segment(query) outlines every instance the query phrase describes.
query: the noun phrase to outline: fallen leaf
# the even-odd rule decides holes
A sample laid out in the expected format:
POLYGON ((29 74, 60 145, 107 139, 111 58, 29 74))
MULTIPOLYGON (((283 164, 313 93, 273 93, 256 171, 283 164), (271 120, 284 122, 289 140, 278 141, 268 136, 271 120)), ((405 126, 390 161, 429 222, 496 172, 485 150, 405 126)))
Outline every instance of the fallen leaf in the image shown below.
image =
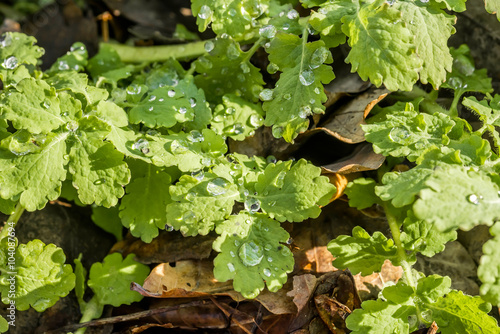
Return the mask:
POLYGON ((358 145, 352 154, 334 163, 322 166, 323 172, 326 173, 334 173, 347 174, 371 170, 375 170, 379 168, 385 160, 384 156, 374 152, 371 144, 367 143, 363 143, 358 145))
POLYGON ((372 88, 367 91, 359 95, 342 106, 335 112, 322 124, 317 128, 313 130, 318 131, 323 131, 332 136, 344 142, 351 144, 359 143, 365 141, 364 133, 359 124, 363 124, 366 117, 373 107, 380 101, 388 95, 389 91, 384 88, 372 88))

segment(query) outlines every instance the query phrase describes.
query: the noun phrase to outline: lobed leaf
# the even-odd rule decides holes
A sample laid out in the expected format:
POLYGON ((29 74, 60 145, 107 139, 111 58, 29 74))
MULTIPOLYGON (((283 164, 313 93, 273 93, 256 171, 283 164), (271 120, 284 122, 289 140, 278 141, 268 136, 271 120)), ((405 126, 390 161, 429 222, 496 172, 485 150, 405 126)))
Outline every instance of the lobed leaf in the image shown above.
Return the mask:
MULTIPOLYGON (((42 241, 36 239, 24 244, 20 244, 15 251, 15 268, 12 268, 13 274, 3 269, 0 281, 0 291, 2 295, 2 302, 6 304, 10 303, 9 291, 11 283, 7 280, 15 276, 15 304, 17 309, 21 311, 27 310, 31 305, 37 312, 42 312, 56 303, 61 297, 65 297, 75 287, 75 275, 69 264, 64 264, 66 257, 62 249, 52 244, 45 245, 42 241)), ((7 255, 7 246, 6 237, 2 243, 2 250, 7 255)), ((2 268, 7 268, 6 257, 1 265, 2 268)))
POLYGON ((216 232, 221 235, 213 243, 214 249, 221 252, 214 260, 214 275, 217 280, 222 281, 233 279, 234 289, 239 292, 246 298, 254 298, 264 289, 264 280, 270 292, 275 292, 280 289, 287 280, 287 274, 292 271, 294 262, 293 255, 289 248, 282 244, 288 240, 289 235, 280 225, 277 221, 270 219, 264 214, 259 213, 251 214, 242 211, 237 215, 232 215, 225 221, 217 225, 216 232))

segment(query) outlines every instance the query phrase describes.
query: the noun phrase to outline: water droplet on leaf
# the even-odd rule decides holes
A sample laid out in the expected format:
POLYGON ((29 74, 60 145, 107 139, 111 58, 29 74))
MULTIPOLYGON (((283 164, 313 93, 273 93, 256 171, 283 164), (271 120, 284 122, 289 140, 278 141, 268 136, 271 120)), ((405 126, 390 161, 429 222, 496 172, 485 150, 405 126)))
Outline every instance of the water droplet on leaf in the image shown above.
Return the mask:
POLYGON ((310 60, 310 68, 313 69, 317 68, 321 65, 327 60, 329 52, 326 48, 321 46, 312 53, 310 60))
POLYGON ((174 90, 169 90, 167 94, 168 94, 169 97, 174 97, 176 94, 174 90))
POLYGON ((213 41, 209 40, 205 42, 204 47, 205 51, 207 52, 211 52, 214 48, 215 46, 213 41))
POLYGON ((272 130, 272 133, 275 138, 281 138, 283 134, 284 130, 282 127, 276 127, 274 126, 272 130))
POLYGON ((103 178, 101 178, 99 179, 95 181, 94 180, 94 185, 100 185, 105 183, 107 181, 103 178))
POLYGON ((389 136, 390 140, 398 144, 403 144, 403 145, 411 143, 412 139, 411 138, 411 134, 407 128, 403 127, 395 127, 390 131, 389 136))
POLYGON ((225 179, 221 178, 216 178, 207 183, 207 189, 208 193, 214 196, 222 195, 223 194, 227 191, 226 187, 228 183, 225 179))
POLYGON ((263 270, 263 274, 268 277, 270 277, 272 273, 271 273, 270 269, 266 268, 263 270))
POLYGON ((304 70, 306 71, 302 71, 299 76, 299 79, 302 85, 307 86, 308 86, 314 83, 315 79, 315 75, 314 75, 313 71, 309 70, 304 70))
POLYGON ((18 65, 18 61, 16 57, 15 56, 11 56, 4 60, 4 61, 2 64, 3 67, 7 69, 15 69, 18 65))
POLYGON ((209 19, 211 17, 213 13, 212 9, 208 6, 207 5, 203 5, 200 9, 199 14, 198 12, 198 17, 205 20, 205 19, 209 19))
POLYGON ((299 17, 299 13, 295 9, 291 9, 287 14, 287 18, 293 20, 291 19, 295 19, 299 17))
POLYGON ((263 89, 259 94, 260 99, 263 101, 271 101, 273 98, 273 90, 269 89, 265 88, 267 89, 263 89))
POLYGON ((260 204, 261 204, 259 200, 255 198, 250 197, 245 200, 244 205, 245 209, 250 213, 254 213, 260 210, 260 204))
POLYGON ((469 202, 475 205, 477 205, 481 202, 479 201, 484 197, 480 196, 479 196, 475 194, 472 194, 468 196, 467 199, 469 202))
POLYGON ((228 263, 227 265, 228 269, 230 272, 234 272, 235 270, 235 268, 233 264, 232 263, 228 263))
POLYGON ((261 37, 271 39, 275 37, 276 33, 276 27, 275 27, 272 25, 267 25, 259 29, 259 34, 261 37))
POLYGON ((251 114, 250 121, 249 119, 251 125, 257 128, 258 127, 260 127, 263 123, 264 120, 263 119, 260 115, 254 115, 256 114, 252 115, 251 114))
POLYGON ((187 147, 185 142, 180 140, 174 140, 171 142, 170 149, 171 147, 171 152, 175 154, 180 154, 184 153, 188 151, 188 147, 187 147))
POLYGON ((262 260, 264 255, 262 247, 254 241, 250 241, 243 244, 240 248, 238 254, 241 260, 245 266, 254 266, 259 264, 262 260))

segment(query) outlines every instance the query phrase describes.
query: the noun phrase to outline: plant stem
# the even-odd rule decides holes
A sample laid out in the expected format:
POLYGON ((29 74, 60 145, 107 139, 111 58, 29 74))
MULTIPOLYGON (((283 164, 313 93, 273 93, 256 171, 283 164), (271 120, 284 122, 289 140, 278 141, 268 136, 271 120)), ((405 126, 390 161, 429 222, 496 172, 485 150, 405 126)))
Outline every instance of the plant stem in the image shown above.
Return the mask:
POLYGON ((123 62, 130 63, 138 63, 160 61, 164 61, 170 58, 181 60, 185 60, 195 58, 206 52, 204 48, 205 41, 198 41, 192 43, 176 45, 159 46, 137 47, 120 44, 107 43, 107 45, 113 48, 118 54, 123 62))
POLYGON ((15 227, 25 209, 22 205, 18 202, 12 215, 10 215, 3 228, 1 232, 0 233, 0 240, 4 239, 3 238, 8 236, 9 231, 8 227, 15 227))
POLYGON ((465 92, 460 89, 457 89, 454 93, 454 98, 450 107, 450 112, 451 116, 458 116, 458 111, 457 107, 461 97, 463 94, 465 92))
MULTIPOLYGON (((79 322, 82 323, 88 322, 101 316, 103 311, 103 305, 99 302, 97 297, 94 295, 91 299, 86 305, 85 309, 83 310, 82 317, 79 322)), ((84 328, 80 328, 74 333, 77 334, 82 334, 86 331, 86 327, 82 327, 84 328)))
MULTIPOLYGON (((408 285, 416 291, 417 285, 413 277, 411 265, 409 264, 408 259, 406 252, 401 243, 401 237, 400 228, 398 223, 394 215, 385 207, 384 208, 386 215, 393 239, 397 249, 397 254, 399 262, 403 270, 404 276, 408 285)), ((415 304, 416 309, 417 317, 419 324, 425 324, 425 322, 421 316, 421 313, 418 304, 415 304)))
POLYGON ((261 46, 262 43, 265 39, 262 37, 260 37, 249 50, 245 53, 245 57, 243 58, 242 62, 248 61, 253 55, 261 46))

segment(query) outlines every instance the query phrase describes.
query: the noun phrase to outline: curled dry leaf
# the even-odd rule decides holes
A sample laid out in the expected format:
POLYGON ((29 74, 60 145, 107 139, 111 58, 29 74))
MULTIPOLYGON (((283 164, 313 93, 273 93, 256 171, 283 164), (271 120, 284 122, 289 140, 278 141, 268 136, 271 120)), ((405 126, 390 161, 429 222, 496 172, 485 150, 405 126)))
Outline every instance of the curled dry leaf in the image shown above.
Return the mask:
POLYGON ((344 142, 351 144, 359 143, 365 141, 364 133, 360 126, 374 106, 388 95, 389 91, 381 88, 370 88, 369 90, 361 94, 341 107, 331 115, 331 117, 318 127, 311 131, 323 131, 332 136, 344 142))
POLYGON ((324 175, 326 172, 333 173, 347 174, 371 170, 375 170, 379 168, 385 160, 384 156, 380 154, 376 154, 373 150, 371 144, 367 143, 363 143, 358 145, 352 154, 343 159, 327 165, 322 166, 323 171, 324 175))

